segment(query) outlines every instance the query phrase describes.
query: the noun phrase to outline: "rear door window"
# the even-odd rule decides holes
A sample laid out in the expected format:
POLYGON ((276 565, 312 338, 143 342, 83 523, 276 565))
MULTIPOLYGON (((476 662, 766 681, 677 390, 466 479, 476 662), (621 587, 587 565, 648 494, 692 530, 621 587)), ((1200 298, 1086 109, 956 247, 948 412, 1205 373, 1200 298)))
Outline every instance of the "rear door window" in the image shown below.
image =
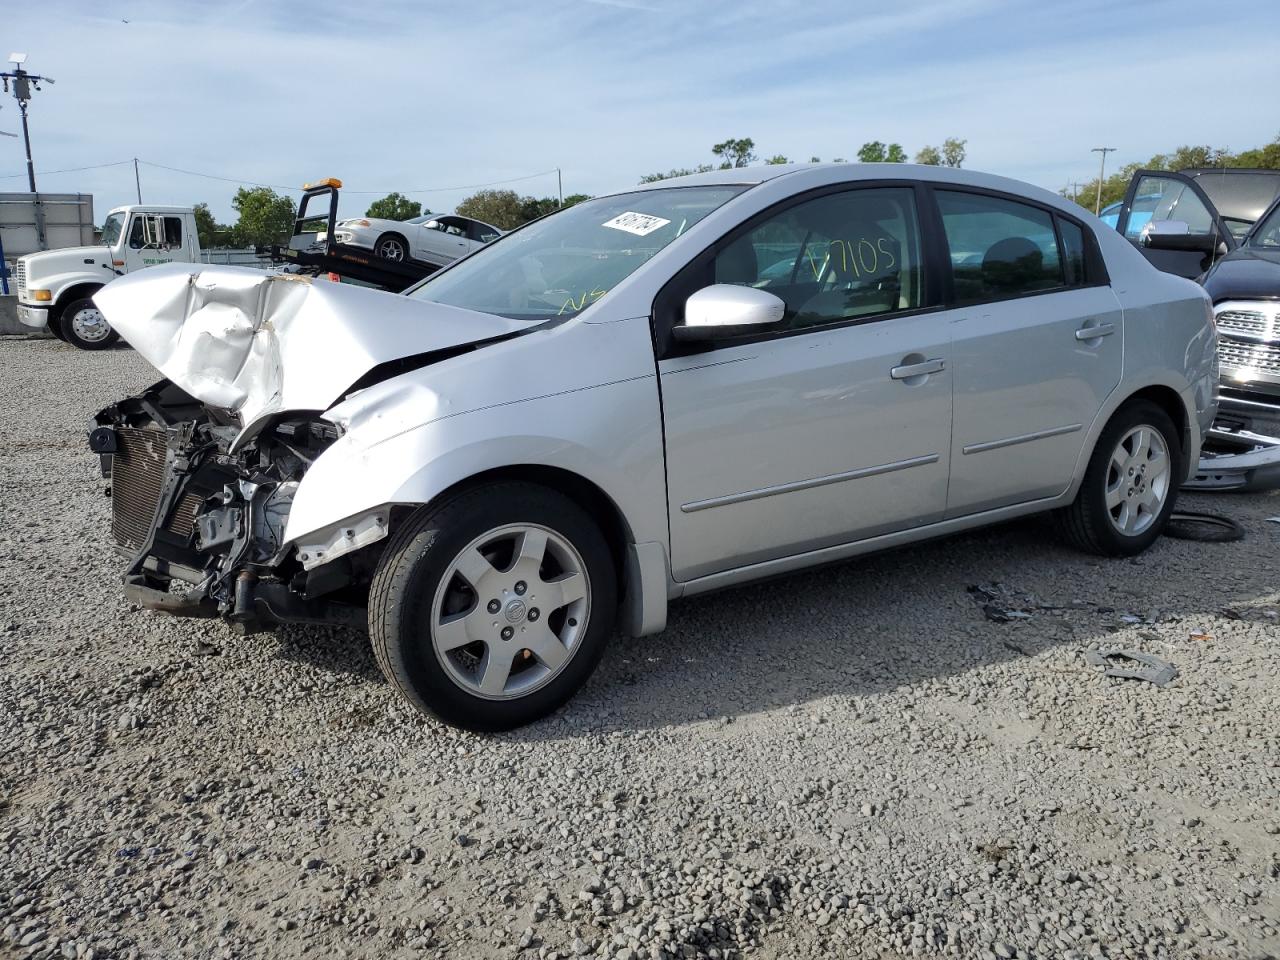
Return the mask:
POLYGON ((1062 287, 1064 283, 1064 270, 1052 214, 1046 210, 1000 197, 939 189, 936 194, 948 245, 956 304, 967 304, 1026 295, 1062 287))

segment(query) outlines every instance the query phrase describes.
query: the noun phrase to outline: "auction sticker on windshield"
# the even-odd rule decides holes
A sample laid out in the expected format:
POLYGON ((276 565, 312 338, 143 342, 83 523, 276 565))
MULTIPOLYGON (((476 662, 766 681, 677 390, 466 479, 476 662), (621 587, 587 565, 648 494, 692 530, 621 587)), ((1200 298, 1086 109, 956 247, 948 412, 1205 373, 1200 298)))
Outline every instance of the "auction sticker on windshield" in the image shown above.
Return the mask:
POLYGON ((603 223, 602 226, 628 232, 638 236, 645 236, 670 223, 670 220, 655 216, 634 212, 625 212, 603 223))

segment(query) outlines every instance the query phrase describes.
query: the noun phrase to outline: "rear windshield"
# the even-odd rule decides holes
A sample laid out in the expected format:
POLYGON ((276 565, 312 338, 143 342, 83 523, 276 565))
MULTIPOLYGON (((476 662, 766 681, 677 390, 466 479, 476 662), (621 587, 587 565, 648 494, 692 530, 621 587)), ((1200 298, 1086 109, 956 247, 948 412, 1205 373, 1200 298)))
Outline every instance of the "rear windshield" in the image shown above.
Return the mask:
POLYGON ((747 187, 739 184, 651 189, 585 201, 500 238, 449 269, 428 279, 407 294, 412 297, 524 321, 574 316, 607 295, 609 291, 687 229, 747 187))

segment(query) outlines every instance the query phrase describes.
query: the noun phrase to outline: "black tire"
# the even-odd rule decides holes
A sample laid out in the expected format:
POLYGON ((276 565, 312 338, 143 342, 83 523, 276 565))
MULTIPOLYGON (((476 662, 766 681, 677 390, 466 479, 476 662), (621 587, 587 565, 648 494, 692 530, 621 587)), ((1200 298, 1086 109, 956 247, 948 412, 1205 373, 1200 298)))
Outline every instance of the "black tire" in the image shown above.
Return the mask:
POLYGON ((384 234, 378 238, 374 249, 378 257, 395 262, 404 262, 409 259, 407 243, 403 237, 395 234, 384 234))
POLYGON ((571 500, 549 489, 532 484, 507 482, 479 486, 418 510, 394 534, 381 559, 371 585, 368 610, 370 639, 377 662, 389 682, 416 708, 451 725, 478 732, 506 731, 542 718, 561 706, 584 684, 598 664, 613 628, 617 603, 617 582, 614 562, 606 540, 593 520, 571 500), (566 664, 546 682, 526 694, 508 699, 488 699, 468 691, 449 674, 436 651, 432 637, 432 607, 443 577, 468 544, 500 527, 530 523, 546 528, 571 544, 582 560, 589 588, 589 615, 566 664))
POLYGON ((1091 457, 1075 501, 1057 514, 1059 528, 1066 541, 1082 551, 1104 556, 1131 556, 1145 551, 1162 533, 1175 506, 1179 487, 1185 475, 1184 457, 1178 432, 1165 410, 1146 400, 1132 400, 1117 410, 1102 432, 1091 457), (1145 425, 1161 433, 1170 460, 1167 494, 1159 512, 1146 528, 1135 534, 1125 534, 1116 528, 1106 503, 1106 492, 1113 451, 1130 430, 1145 425))
POLYGON ((62 331, 61 322, 61 312, 55 308, 49 311, 47 322, 47 327, 52 335, 65 343, 66 338, 62 331))
POLYGON ((62 339, 82 350, 102 350, 111 347, 118 339, 117 333, 109 328, 105 336, 99 339, 89 339, 80 335, 77 331, 74 319, 79 312, 87 310, 99 311, 91 298, 84 298, 67 304, 62 311, 59 320, 62 339))

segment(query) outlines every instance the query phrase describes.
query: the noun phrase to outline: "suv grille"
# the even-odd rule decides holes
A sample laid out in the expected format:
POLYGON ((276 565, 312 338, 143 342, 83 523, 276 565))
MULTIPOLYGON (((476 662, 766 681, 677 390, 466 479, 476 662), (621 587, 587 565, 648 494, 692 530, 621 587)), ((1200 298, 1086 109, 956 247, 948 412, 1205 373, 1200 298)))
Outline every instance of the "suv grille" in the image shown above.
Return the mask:
POLYGON ((14 273, 16 288, 19 300, 23 299, 26 292, 26 266, 24 260, 20 258, 15 264, 14 273))
POLYGON ((1253 344, 1221 339, 1218 346, 1220 363, 1223 367, 1248 369, 1270 376, 1280 376, 1280 346, 1264 344, 1253 344))
POLYGON ((1262 310, 1241 309, 1240 308, 1224 310, 1215 315, 1219 332, 1227 334, 1236 333, 1248 336, 1272 337, 1274 330, 1276 314, 1269 316, 1262 310))

